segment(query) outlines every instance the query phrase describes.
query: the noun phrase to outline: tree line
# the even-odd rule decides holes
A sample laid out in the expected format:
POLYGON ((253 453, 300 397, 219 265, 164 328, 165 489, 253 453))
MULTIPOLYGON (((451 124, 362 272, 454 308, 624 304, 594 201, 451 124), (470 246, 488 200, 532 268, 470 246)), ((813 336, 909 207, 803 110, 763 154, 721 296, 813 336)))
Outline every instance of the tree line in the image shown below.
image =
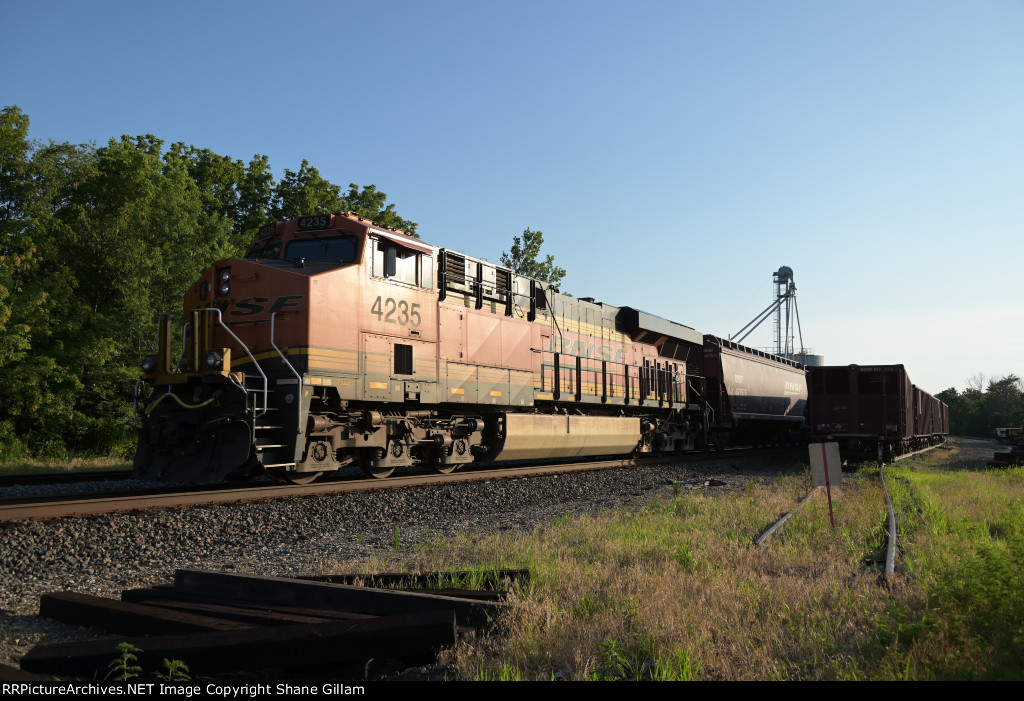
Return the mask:
POLYGON ((240 255, 264 222, 315 212, 352 211, 381 224, 415 233, 417 223, 401 218, 374 185, 341 187, 328 181, 306 161, 276 181, 266 155, 255 155, 248 163, 180 142, 168 146, 154 135, 114 138, 104 145, 34 142, 29 139, 29 117, 15 106, 0 110, 0 460, 33 457, 63 458, 71 454, 131 455, 135 443, 131 390, 138 376, 140 359, 150 352, 159 313, 178 310, 185 290, 213 260, 240 255))
POLYGON ((950 422, 950 433, 956 435, 992 437, 996 428, 1024 426, 1024 384, 1018 376, 1012 374, 985 382, 985 378, 979 374, 969 379, 965 391, 959 392, 953 387, 935 395, 949 406, 950 422))
MULTIPOLYGON (((275 181, 267 155, 255 155, 247 162, 179 142, 168 145, 154 135, 124 136, 101 145, 30 141, 28 115, 14 105, 0 109, 0 461, 33 458, 63 459, 71 455, 131 456, 135 445, 135 423, 131 398, 142 358, 151 352, 158 315, 179 310, 184 292, 214 260, 241 255, 262 224, 303 214, 350 211, 383 225, 416 234, 417 224, 402 217, 374 185, 341 187, 327 180, 307 160, 275 181)), ((515 248, 517 271, 564 275, 551 258, 535 263, 544 236, 526 229, 521 248, 515 248)))

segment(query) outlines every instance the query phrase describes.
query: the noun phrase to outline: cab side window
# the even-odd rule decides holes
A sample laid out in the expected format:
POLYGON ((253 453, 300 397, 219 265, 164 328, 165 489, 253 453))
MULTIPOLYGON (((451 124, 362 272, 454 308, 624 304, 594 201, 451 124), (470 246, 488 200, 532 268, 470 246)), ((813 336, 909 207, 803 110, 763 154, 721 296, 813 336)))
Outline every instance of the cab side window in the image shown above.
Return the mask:
POLYGON ((431 289, 433 276, 431 256, 400 246, 388 240, 374 239, 371 249, 371 273, 374 277, 383 278, 389 278, 410 285, 417 285, 427 289, 431 289))

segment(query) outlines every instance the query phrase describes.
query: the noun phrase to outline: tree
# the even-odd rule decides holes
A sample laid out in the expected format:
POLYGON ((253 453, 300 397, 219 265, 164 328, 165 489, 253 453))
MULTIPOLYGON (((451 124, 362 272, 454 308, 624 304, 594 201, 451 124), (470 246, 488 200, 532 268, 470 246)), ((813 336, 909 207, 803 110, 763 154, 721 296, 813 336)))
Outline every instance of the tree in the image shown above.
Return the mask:
POLYGON ((997 380, 991 380, 988 384, 986 395, 986 406, 988 417, 988 429, 993 430, 1000 427, 1007 427, 1020 426, 1024 415, 1024 394, 1020 377, 1011 374, 997 380))
POLYGON ((540 250, 543 243, 543 233, 526 228, 521 236, 514 237, 510 253, 503 252, 500 259, 502 264, 509 267, 516 273, 543 281, 557 287, 566 274, 565 270, 555 265, 554 256, 549 254, 541 263, 540 256, 540 250))
POLYGON ((267 155, 255 155, 246 166, 239 160, 217 154, 207 149, 200 149, 177 142, 163 156, 165 175, 177 170, 184 171, 193 180, 198 189, 204 214, 208 217, 224 217, 232 223, 230 246, 233 254, 241 254, 255 236, 257 231, 270 217, 270 209, 274 186, 267 155))
POLYGON ((274 202, 271 212, 272 219, 281 220, 303 215, 342 211, 346 209, 345 202, 341 196, 341 188, 322 177, 317 169, 309 164, 307 160, 303 159, 298 173, 285 168, 284 176, 274 189, 274 202))
POLYGON ((960 394, 953 387, 941 392, 935 396, 949 405, 950 429, 951 434, 991 437, 995 428, 1021 426, 1024 422, 1024 390, 1021 379, 1013 374, 997 379, 989 380, 984 392, 984 377, 979 373, 968 379, 966 389, 960 394))
POLYGON ((417 223, 404 219, 397 215, 394 204, 384 205, 388 195, 377 190, 375 185, 364 186, 361 191, 355 183, 350 183, 348 194, 344 198, 345 208, 359 216, 372 220, 379 225, 404 231, 418 238, 416 231, 417 223))
POLYGON ((379 225, 402 230, 416 236, 416 223, 402 218, 396 213, 394 204, 386 204, 387 194, 378 190, 374 184, 361 188, 350 182, 348 194, 341 196, 341 187, 330 182, 321 176, 318 170, 304 159, 298 172, 285 169, 285 176, 274 189, 274 205, 271 210, 273 219, 284 219, 307 214, 350 211, 379 225))
POLYGON ((345 195, 304 160, 298 172, 287 171, 276 185, 266 156, 257 155, 247 163, 178 142, 168 148, 154 135, 114 138, 104 146, 30 142, 28 116, 14 106, 0 109, 0 460, 33 457, 63 458, 72 453, 129 455, 135 443, 131 391, 139 374, 138 362, 150 352, 159 313, 179 311, 183 294, 204 269, 219 259, 239 255, 265 222, 295 215, 352 210, 385 226, 414 231, 416 224, 400 218, 373 184, 362 189, 353 184, 345 195))

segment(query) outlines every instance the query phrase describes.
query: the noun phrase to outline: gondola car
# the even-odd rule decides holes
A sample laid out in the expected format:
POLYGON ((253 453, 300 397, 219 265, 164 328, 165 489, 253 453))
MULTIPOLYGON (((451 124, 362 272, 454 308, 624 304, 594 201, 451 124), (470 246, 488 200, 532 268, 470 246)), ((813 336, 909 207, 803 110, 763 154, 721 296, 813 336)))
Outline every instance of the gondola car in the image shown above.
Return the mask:
POLYGON ((808 367, 809 404, 808 420, 812 442, 837 441, 843 455, 852 459, 878 459, 886 460, 942 441, 948 433, 948 406, 913 385, 903 365, 854 365, 845 366, 808 367))

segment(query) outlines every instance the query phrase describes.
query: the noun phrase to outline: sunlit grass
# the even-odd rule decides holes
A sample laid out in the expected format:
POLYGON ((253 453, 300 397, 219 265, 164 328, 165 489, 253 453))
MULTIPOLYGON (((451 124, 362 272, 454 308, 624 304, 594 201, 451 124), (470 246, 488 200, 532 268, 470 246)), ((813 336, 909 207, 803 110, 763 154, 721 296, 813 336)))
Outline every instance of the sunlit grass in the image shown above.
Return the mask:
POLYGON ((21 461, 0 462, 0 475, 27 474, 43 474, 69 472, 128 470, 132 469, 132 464, 118 458, 73 458, 66 461, 25 460, 21 461))
POLYGON ((949 470, 937 460, 925 457, 887 471, 900 526, 907 574, 924 593, 915 613, 887 628, 890 636, 900 635, 909 675, 924 678, 1021 679, 1024 675, 1024 469, 949 470))

